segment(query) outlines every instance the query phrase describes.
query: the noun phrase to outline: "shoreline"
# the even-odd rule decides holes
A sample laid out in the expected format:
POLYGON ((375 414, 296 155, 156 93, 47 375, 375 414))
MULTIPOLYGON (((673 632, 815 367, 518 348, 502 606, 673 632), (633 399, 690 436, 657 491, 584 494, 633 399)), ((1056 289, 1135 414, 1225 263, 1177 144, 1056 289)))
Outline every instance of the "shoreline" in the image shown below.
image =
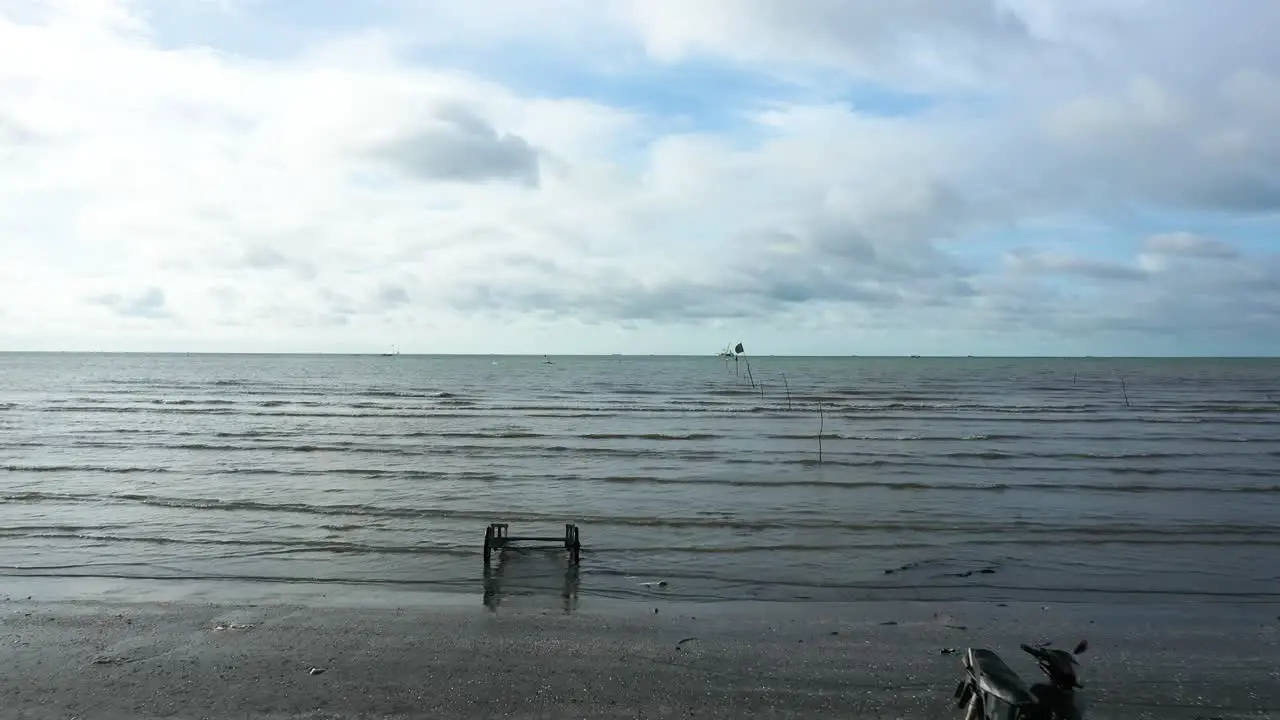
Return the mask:
POLYGON ((1062 645, 1089 638, 1082 675, 1090 700, 1089 718, 1268 718, 1280 714, 1280 624, 1273 608, 1164 605, 1133 607, 1078 603, 951 603, 593 602, 565 614, 556 597, 528 596, 490 611, 472 594, 469 607, 456 603, 411 608, 181 602, 42 601, 10 598, 0 600, 0 707, 18 719, 220 718, 583 717, 753 717, 940 718, 961 716, 950 703, 965 646, 993 648, 1029 682, 1037 680, 1034 666, 1017 651, 1018 643, 1053 639, 1062 645))
POLYGON ((650 603, 729 606, 757 604, 762 607, 871 605, 878 603, 926 603, 939 605, 981 603, 1032 604, 1076 604, 1096 607, 1139 608, 1176 606, 1212 609, 1280 607, 1280 594, 1226 591, 1108 591, 1096 589, 1034 588, 953 588, 915 586, 851 588, 848 597, 835 599, 808 597, 786 598, 705 595, 687 590, 687 584, 680 579, 665 582, 659 577, 630 579, 634 590, 619 592, 592 587, 566 574, 558 581, 556 572, 544 577, 502 578, 500 571, 466 583, 455 582, 349 581, 230 577, 164 578, 99 575, 0 575, 0 600, 29 597, 41 602, 61 602, 95 598, 124 603, 143 602, 300 605, 310 607, 385 608, 420 608, 522 603, 528 598, 560 598, 562 604, 591 608, 650 603))

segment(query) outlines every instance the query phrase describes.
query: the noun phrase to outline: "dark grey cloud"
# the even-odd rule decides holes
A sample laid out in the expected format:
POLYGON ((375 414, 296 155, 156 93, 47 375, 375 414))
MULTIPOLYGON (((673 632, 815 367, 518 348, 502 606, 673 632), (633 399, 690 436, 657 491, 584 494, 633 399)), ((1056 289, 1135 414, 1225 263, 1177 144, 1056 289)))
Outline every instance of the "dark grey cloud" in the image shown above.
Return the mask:
POLYGON ((220 310, 225 313, 232 313, 238 310, 243 300, 243 295, 237 288, 226 285, 215 285, 207 290, 209 296, 220 310))
POLYGON ((385 281, 371 288, 358 289, 345 287, 320 286, 313 289, 315 300, 308 315, 302 322, 326 325, 345 324, 352 321, 371 318, 411 306, 414 298, 403 284, 385 281))
POLYGON ((876 247, 864 233, 846 224, 827 221, 822 222, 805 237, 801 237, 794 234, 779 234, 785 239, 803 244, 820 253, 844 260, 866 264, 875 264, 879 258, 876 247))
POLYGON ((522 252, 515 252, 504 257, 504 264, 509 267, 529 270, 546 276, 560 272, 561 266, 549 258, 522 252))
POLYGON ((384 284, 378 288, 376 296, 376 302, 382 307, 388 309, 403 305, 410 303, 411 298, 407 290, 403 286, 392 284, 384 284))
POLYGON ((1207 342, 1201 345, 1196 340, 1211 338, 1228 338, 1236 342, 1252 337, 1270 339, 1280 332, 1280 301, 1234 295, 1202 296, 1184 289, 1180 292, 1175 288, 1167 287, 1148 292, 1109 296, 1108 300, 1089 308, 1090 312, 1073 319, 1050 313, 1043 317, 1043 323, 1064 333, 1119 332, 1133 333, 1140 339, 1143 335, 1179 337, 1187 341, 1187 350, 1215 354, 1221 351, 1207 342))
POLYGON ((345 292, 325 287, 318 289, 318 294, 324 305, 324 310, 331 314, 338 315, 351 315, 359 312, 357 301, 345 292))
MULTIPOLYGON (((1141 342, 1177 339, 1179 352, 1228 353, 1248 338, 1272 338, 1280 335, 1280 254, 1245 256, 1213 239, 1182 233, 1175 233, 1147 239, 1140 253, 1145 257, 1154 255, 1173 260, 1146 268, 1139 282, 1113 282, 1083 285, 1054 283, 1054 273, 1015 263, 1007 265, 1008 275, 987 281, 984 306, 1007 327, 1020 327, 1086 341, 1108 336, 1107 343, 1128 342, 1128 352, 1142 352, 1141 342)), ((1062 258, 1053 267, 1087 267, 1091 261, 1062 258)))
POLYGON ((265 242, 250 242, 240 255, 233 257, 226 263, 230 268, 266 271, 288 271, 300 279, 313 281, 317 276, 317 270, 313 262, 307 259, 283 253, 265 242))
POLYGON ((846 304, 881 313, 905 307, 944 307, 971 302, 979 293, 962 264, 927 242, 903 248, 886 241, 875 242, 860 233, 856 226, 826 216, 804 232, 762 231, 746 236, 738 252, 710 266, 692 267, 688 273, 664 274, 660 280, 647 280, 619 265, 604 270, 539 259, 503 267, 520 269, 503 280, 461 284, 446 298, 454 307, 466 311, 532 312, 552 316, 614 321, 673 321, 765 317, 812 304, 846 304), (768 249, 775 245, 788 246, 788 250, 768 249))
POLYGON ((814 302, 839 302, 889 306, 897 304, 902 297, 894 285, 868 276, 867 272, 849 273, 840 265, 814 262, 812 257, 787 257, 763 258, 753 263, 743 263, 722 278, 711 289, 734 296, 741 302, 765 311, 775 311, 789 305, 799 305, 814 302))
POLYGON ((455 105, 440 109, 426 125, 378 148, 375 154, 414 177, 430 181, 480 182, 500 180, 536 187, 540 181, 539 157, 537 151, 522 137, 511 134, 501 134, 490 124, 468 109, 455 105))
POLYGON ((1099 280, 1142 280, 1148 278, 1148 273, 1139 267, 1087 258, 1036 251, 1023 248, 1009 253, 1006 257, 1007 265, 1017 272, 1050 275, 1070 275, 1099 280))
POLYGON ((0 146, 7 145, 22 146, 32 144, 40 140, 41 135, 26 124, 19 121, 15 118, 0 114, 0 146))
POLYGON ((1222 122, 1207 117, 1178 128, 1146 128, 1135 122, 1129 127, 1067 141, 1051 141, 1028 145, 1028 152, 1035 152, 1042 158, 1050 204, 1082 211, 1120 211, 1150 205, 1235 214, 1256 214, 1280 211, 1280 134, 1248 140, 1246 160, 1230 155, 1195 151, 1195 145, 1202 137, 1224 131, 1222 122), (1274 158, 1259 167, 1259 158, 1274 158))
POLYGON ((166 306, 166 296, 163 290, 154 286, 137 293, 129 294, 110 293, 90 298, 93 303, 109 308, 121 316, 144 318, 163 318, 171 316, 166 306))
POLYGON ((920 332, 925 329, 984 338, 1027 336, 1027 351, 1074 342, 1081 348, 1107 346, 1128 351, 1232 352, 1242 338, 1280 336, 1280 255, 1245 255, 1218 239, 1185 233, 1170 233, 1146 239, 1129 262, 1032 250, 1011 252, 1002 266, 970 265, 932 240, 903 243, 877 235, 873 229, 825 214, 805 229, 757 231, 739 251, 719 262, 648 280, 653 274, 616 265, 604 270, 529 256, 507 280, 460 284, 446 299, 459 311, 526 314, 620 325, 750 319, 756 323, 784 317, 802 318, 821 309, 839 307, 862 328, 920 332))
POLYGON ((754 316, 759 310, 758 305, 742 302, 735 296, 705 282, 672 280, 648 283, 618 273, 609 277, 561 277, 559 283, 550 278, 544 283, 509 284, 484 282, 467 285, 452 294, 450 299, 454 307, 466 311, 494 311, 506 313, 527 313, 557 318, 565 317, 595 321, 654 321, 663 322, 718 318, 737 318, 754 316))
POLYGON ((269 247, 255 247, 248 250, 244 255, 241 261, 242 265, 247 268, 262 269, 282 268, 291 266, 291 261, 279 252, 269 247))
POLYGON ((1234 259, 1240 256, 1238 250, 1218 240, 1184 232, 1150 236, 1144 240, 1142 248, 1144 253, 1171 256, 1206 259, 1234 259))

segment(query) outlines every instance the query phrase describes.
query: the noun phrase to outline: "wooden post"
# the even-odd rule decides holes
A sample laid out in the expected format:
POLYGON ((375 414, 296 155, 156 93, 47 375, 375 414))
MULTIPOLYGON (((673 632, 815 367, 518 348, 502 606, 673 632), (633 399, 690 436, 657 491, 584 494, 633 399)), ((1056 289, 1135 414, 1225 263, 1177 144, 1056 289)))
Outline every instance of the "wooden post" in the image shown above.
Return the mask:
POLYGON ((820 426, 818 434, 818 464, 821 465, 823 461, 823 453, 822 440, 824 432, 824 412, 822 403, 819 403, 818 407, 820 416, 820 426))
POLYGON ((490 557, 494 535, 494 526, 490 525, 486 530, 484 542, 484 564, 486 568, 490 566, 490 557))

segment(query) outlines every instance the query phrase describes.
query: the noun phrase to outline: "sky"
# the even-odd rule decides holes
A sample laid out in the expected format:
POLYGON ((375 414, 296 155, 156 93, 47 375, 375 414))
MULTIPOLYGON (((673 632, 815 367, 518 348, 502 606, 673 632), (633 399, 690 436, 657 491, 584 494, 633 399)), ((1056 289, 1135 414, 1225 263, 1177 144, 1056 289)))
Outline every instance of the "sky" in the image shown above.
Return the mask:
POLYGON ((713 354, 734 341, 761 355, 1280 355, 1280 24, 1280 4, 1255 0, 162 0, 5 0, 0 3, 0 350, 301 352, 713 354))

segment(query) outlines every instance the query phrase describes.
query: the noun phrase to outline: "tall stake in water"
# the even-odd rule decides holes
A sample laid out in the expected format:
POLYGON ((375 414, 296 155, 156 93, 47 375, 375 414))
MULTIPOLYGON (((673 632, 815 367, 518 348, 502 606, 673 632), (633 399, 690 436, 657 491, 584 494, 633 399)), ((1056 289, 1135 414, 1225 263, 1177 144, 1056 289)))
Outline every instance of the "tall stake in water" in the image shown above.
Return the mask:
POLYGON ((820 402, 818 406, 820 418, 820 426, 818 436, 818 464, 821 465, 823 461, 823 453, 822 440, 824 432, 824 412, 822 403, 820 402))
POLYGON ((1119 378, 1122 387, 1122 391, 1126 407, 1131 407, 1129 397, 1127 394, 1127 387, 1125 379, 1122 374, 1119 378))
POLYGON ((785 375, 785 373, 782 373, 782 379, 784 380, 784 384, 786 392, 787 404, 788 410, 791 410, 792 406, 791 396, 789 389, 789 384, 785 375))

